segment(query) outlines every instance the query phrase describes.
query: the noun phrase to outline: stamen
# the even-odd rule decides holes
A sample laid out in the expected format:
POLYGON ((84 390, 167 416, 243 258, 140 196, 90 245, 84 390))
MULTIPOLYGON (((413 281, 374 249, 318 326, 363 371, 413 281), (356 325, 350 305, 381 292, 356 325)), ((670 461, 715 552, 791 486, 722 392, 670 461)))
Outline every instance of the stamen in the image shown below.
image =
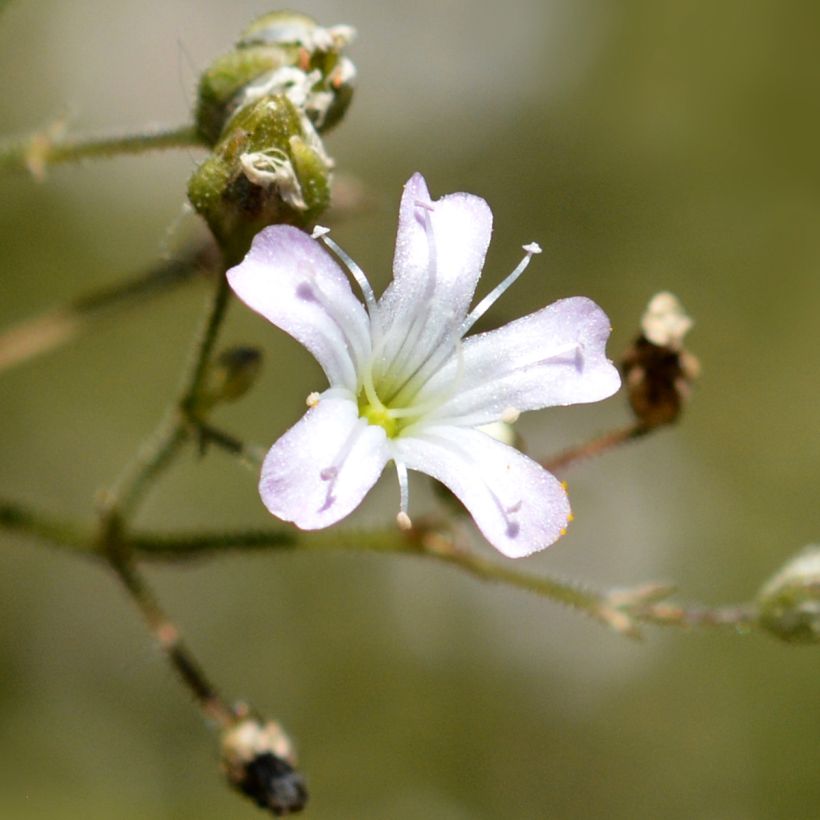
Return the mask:
POLYGON ((407 512, 409 501, 409 487, 407 469, 405 464, 400 461, 395 461, 396 468, 400 491, 400 510, 396 518, 398 526, 403 530, 408 530, 412 528, 412 522, 407 512))
POLYGON ((306 399, 306 405, 310 408, 315 408, 319 404, 320 398, 320 393, 315 391, 309 394, 306 399))
POLYGON ((425 415, 432 412, 452 397, 459 389, 463 377, 464 367, 463 345, 460 338, 455 338, 452 343, 448 342, 440 344, 434 354, 409 378, 398 392, 394 400, 400 407, 407 407, 407 412, 397 411, 403 415, 425 415), (429 400, 410 406, 427 382, 454 354, 456 358, 456 373, 445 389, 429 400))
POLYGON ((509 424, 514 424, 520 416, 520 411, 511 405, 503 410, 500 419, 503 422, 509 424))
POLYGON ((526 254, 517 267, 498 285, 486 296, 481 300, 465 319, 461 326, 461 335, 465 335, 475 323, 510 286, 515 282, 528 266, 532 256, 543 251, 537 243, 531 243, 522 247, 526 254))
POLYGON ((376 301, 374 292, 362 269, 355 262, 337 243, 329 237, 330 228, 316 225, 311 237, 318 240, 331 250, 347 268, 351 275, 357 283, 364 297, 368 312, 371 317, 375 315, 376 309, 376 301))

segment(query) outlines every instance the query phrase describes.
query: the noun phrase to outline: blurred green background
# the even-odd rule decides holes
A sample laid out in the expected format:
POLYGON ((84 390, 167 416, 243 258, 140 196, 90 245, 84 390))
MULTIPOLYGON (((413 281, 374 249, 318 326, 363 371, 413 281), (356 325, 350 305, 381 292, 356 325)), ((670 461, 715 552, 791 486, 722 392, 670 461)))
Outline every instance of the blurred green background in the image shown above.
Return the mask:
MULTIPOLYGON (((720 604, 745 600, 796 550, 820 537, 817 472, 820 449, 820 231, 818 5, 800 2, 544 0, 391 3, 326 1, 301 6, 324 23, 351 23, 360 34, 350 53, 361 73, 357 96, 345 122, 326 142, 340 170, 360 178, 374 207, 338 225, 334 235, 382 287, 388 280, 400 186, 415 169, 424 172, 434 196, 465 189, 490 201, 496 226, 481 293, 513 268, 523 243, 538 240, 546 251, 491 314, 497 324, 571 293, 593 296, 614 320, 613 357, 628 344, 647 299, 661 288, 675 291, 698 322, 689 339, 704 372, 683 424, 569 473, 576 524, 554 548, 517 566, 616 587, 653 579, 678 581, 682 597, 720 604)), ((630 642, 552 604, 423 561, 363 555, 257 555, 149 571, 164 602, 223 691, 280 718, 299 743, 316 819, 649 818, 715 820, 808 819, 820 816, 820 663, 816 649, 786 647, 759 636, 653 631, 645 643, 630 642)), ((242 818, 260 815, 226 789, 215 769, 215 744, 117 586, 100 567, 4 534, 0 541, 0 805, 2 818, 242 818)), ((157 420, 177 384, 207 291, 199 283, 132 313, 97 325, 90 336, 0 377, 0 494, 91 520, 94 493, 113 478, 157 420)), ((185 121, 197 75, 266 6, 259 2, 172 0, 121 3, 12 0, 0 18, 1 133, 24 133, 68 111, 74 133, 185 121)), ((0 327, 136 272, 195 230, 193 217, 181 217, 185 182, 201 154, 178 151, 52 171, 43 185, 21 176, 0 176, 0 327)), ((244 308, 233 308, 223 340, 260 344, 267 356, 263 379, 248 398, 220 413, 217 422, 251 440, 269 444, 301 414, 306 393, 323 385, 320 371, 303 349, 244 308)), ((252 475, 216 451, 201 462, 186 457, 158 487, 139 518, 150 527, 269 526, 252 475)), ((519 423, 531 453, 544 455, 628 419, 621 396, 598 405, 530 414, 519 423)), ((391 521, 398 503, 395 481, 387 476, 355 521, 391 521)), ((421 480, 414 485, 413 511, 433 503, 421 480)))

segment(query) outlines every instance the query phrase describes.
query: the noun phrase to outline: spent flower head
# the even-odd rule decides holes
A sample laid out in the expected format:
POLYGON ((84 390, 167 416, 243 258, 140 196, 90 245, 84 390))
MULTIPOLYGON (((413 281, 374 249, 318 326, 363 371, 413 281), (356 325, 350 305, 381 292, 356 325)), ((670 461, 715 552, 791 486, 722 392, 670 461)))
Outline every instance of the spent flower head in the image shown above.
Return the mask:
POLYGON ((604 354, 611 323, 601 309, 586 297, 567 298, 490 332, 466 336, 472 326, 521 273, 540 247, 526 244, 524 259, 504 281, 469 311, 490 238, 492 215, 484 199, 461 192, 432 201, 422 175, 415 174, 406 185, 401 203, 392 282, 378 300, 361 269, 318 227, 312 237, 290 226, 271 226, 258 233, 244 261, 227 272, 230 285, 241 300, 303 344, 319 362, 330 383, 325 392, 308 396, 308 413, 272 446, 262 468, 259 493, 271 513, 304 529, 326 528, 355 510, 390 460, 395 463, 400 487, 399 525, 409 529, 407 471, 416 469, 441 481, 461 500, 489 542, 508 557, 521 557, 548 546, 564 533, 571 515, 563 485, 534 461, 478 428, 492 423, 513 421, 524 411, 604 399, 617 390, 621 379, 604 354), (334 251, 363 292, 364 304, 354 296, 346 274, 321 244, 334 251))

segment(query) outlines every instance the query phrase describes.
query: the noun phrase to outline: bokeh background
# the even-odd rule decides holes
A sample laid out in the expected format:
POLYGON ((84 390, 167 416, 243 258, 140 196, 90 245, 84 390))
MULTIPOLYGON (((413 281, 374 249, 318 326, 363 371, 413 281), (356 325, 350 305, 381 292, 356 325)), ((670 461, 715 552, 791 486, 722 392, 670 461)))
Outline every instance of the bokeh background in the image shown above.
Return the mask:
MULTIPOLYGON (((382 287, 388 280, 399 188, 412 171, 424 171, 434 195, 465 189, 489 200, 497 221, 482 291, 512 269, 523 243, 538 240, 546 251, 491 314, 496 324, 568 294, 591 295, 613 318, 612 356, 626 347, 648 298, 661 288, 676 291, 697 321, 689 345, 702 359, 703 375, 683 424, 568 473, 576 519, 569 536, 520 567, 616 587, 653 579, 676 580, 683 598, 722 604, 746 600, 791 554, 820 536, 817 465, 820 454, 820 251, 818 169, 820 74, 816 44, 820 7, 803 3, 692 0, 514 0, 504 3, 428 0, 403 3, 309 1, 301 8, 324 22, 354 24, 360 35, 351 52, 361 75, 354 106, 327 144, 342 171, 356 176, 368 193, 370 207, 336 226, 336 237, 382 287)), ((260 554, 150 570, 150 577, 212 675, 230 697, 243 697, 282 721, 298 741, 312 790, 311 818, 342 819, 592 818, 690 820, 807 820, 820 816, 820 659, 816 649, 788 647, 759 636, 653 630, 644 643, 630 642, 548 602, 415 559, 346 554, 260 554)), ((259 815, 225 788, 215 770, 215 743, 117 586, 99 566, 0 533, 0 817, 28 818, 241 818, 259 815)), ((74 344, 0 376, 0 494, 92 521, 94 493, 113 478, 157 420, 177 383, 207 293, 199 283, 104 323, 74 344)), ((11 0, 0 15, 1 133, 24 133, 66 113, 75 133, 186 121, 197 74, 257 15, 272 9, 259 1, 171 0, 122 3, 11 0)), ((21 175, 0 177, 0 327, 137 272, 197 230, 183 210, 184 186, 201 153, 179 151, 53 170, 43 185, 21 175)), ((323 385, 320 370, 300 347, 243 308, 233 308, 223 341, 259 344, 268 356, 262 381, 242 403, 219 412, 218 422, 253 442, 270 443, 301 414, 306 393, 323 385)), ((270 526, 250 473, 216 451, 202 461, 186 457, 157 488, 139 518, 150 527, 270 526)), ((623 396, 598 405, 532 414, 519 423, 530 452, 543 455, 628 420, 623 396)), ((357 521, 391 521, 397 505, 395 482, 387 476, 357 521)), ((422 480, 412 486, 415 513, 434 503, 422 480)))

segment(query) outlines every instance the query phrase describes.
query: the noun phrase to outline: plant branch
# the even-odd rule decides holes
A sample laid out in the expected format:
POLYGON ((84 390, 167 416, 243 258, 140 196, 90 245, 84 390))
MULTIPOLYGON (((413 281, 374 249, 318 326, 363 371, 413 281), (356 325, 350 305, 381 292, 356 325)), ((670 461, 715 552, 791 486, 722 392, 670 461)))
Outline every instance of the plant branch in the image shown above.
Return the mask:
POLYGON ((238 717, 230 705, 226 703, 206 677, 204 672, 183 641, 178 629, 164 612, 142 576, 130 559, 112 550, 108 552, 109 563, 126 591, 141 613, 150 631, 184 684, 193 695, 205 715, 216 722, 222 730, 237 724, 238 717))
POLYGON ((193 124, 186 124, 182 126, 149 130, 143 132, 74 139, 63 138, 64 123, 60 121, 28 137, 0 144, 0 172, 10 170, 28 170, 37 180, 43 180, 48 168, 55 165, 80 162, 89 159, 109 158, 122 155, 133 155, 155 150, 188 147, 205 147, 193 124))
MULTIPOLYGON (((521 571, 509 564, 490 560, 461 548, 447 535, 430 525, 422 525, 408 534, 394 527, 371 531, 338 529, 309 532, 287 529, 261 531, 201 532, 162 534, 140 531, 118 534, 112 542, 119 544, 115 556, 122 552, 136 559, 153 562, 173 563, 236 552, 297 550, 370 552, 416 556, 446 563, 479 579, 530 592, 581 612, 626 636, 639 637, 642 625, 674 626, 682 628, 721 627, 744 633, 757 626, 757 611, 754 605, 711 607, 696 605, 684 606, 667 601, 674 590, 672 586, 652 583, 625 590, 599 591, 577 583, 521 571)), ((0 528, 30 536, 90 557, 108 557, 94 533, 74 523, 43 516, 18 504, 0 501, 0 528)))
POLYGON ((555 455, 540 461, 541 465, 551 473, 559 473, 576 462, 600 455, 622 444, 641 438, 657 427, 647 425, 640 420, 636 420, 628 426, 614 430, 596 437, 582 444, 571 447, 555 455))
POLYGON ((11 326, 0 332, 0 373, 69 342, 91 329, 95 321, 168 292, 198 277, 213 272, 218 266, 216 249, 210 240, 193 245, 181 253, 177 258, 161 261, 143 273, 111 286, 82 295, 67 306, 54 309, 11 326))

